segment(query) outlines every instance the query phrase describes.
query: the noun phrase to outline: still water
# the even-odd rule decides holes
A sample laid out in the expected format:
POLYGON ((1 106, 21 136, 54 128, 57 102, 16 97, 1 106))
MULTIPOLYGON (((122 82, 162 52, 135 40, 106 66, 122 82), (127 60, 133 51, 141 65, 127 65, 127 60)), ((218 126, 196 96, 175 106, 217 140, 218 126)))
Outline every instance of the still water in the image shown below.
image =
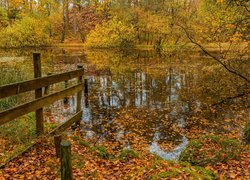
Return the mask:
MULTIPOLYGON (((133 50, 129 51, 107 50, 85 50, 81 48, 56 48, 48 49, 0 50, 0 85, 33 78, 32 52, 37 51, 41 52, 42 58, 42 72, 45 77, 49 72, 53 74, 76 69, 77 64, 83 64, 86 70, 85 76, 88 80, 89 94, 82 97, 83 122, 82 133, 84 138, 94 142, 109 141, 115 149, 132 148, 139 146, 166 159, 177 160, 181 153, 185 148, 192 137, 210 133, 226 133, 233 130, 238 130, 239 126, 237 123, 246 120, 248 107, 247 97, 233 99, 226 103, 237 104, 237 108, 220 103, 224 99, 246 91, 248 86, 240 80, 229 74, 212 60, 205 56, 201 56, 199 52, 185 52, 177 54, 160 55, 152 51, 133 50)), ((45 108, 45 120, 52 123, 59 123, 64 121, 76 111, 76 96, 70 96, 68 103, 59 101, 50 106, 45 108)), ((32 93, 25 93, 12 100, 1 100, 1 110, 33 98, 32 93)), ((64 83, 51 87, 52 91, 64 88, 64 83)))

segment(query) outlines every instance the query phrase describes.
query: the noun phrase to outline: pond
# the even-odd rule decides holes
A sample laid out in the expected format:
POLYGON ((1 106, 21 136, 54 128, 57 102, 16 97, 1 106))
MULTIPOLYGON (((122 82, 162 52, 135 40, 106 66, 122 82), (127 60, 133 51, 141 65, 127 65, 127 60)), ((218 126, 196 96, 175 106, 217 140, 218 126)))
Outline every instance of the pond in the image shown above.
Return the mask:
MULTIPOLYGON (((211 59, 196 51, 175 53, 164 55, 145 50, 85 50, 80 47, 64 48, 11 50, 0 50, 0 85, 33 78, 32 52, 37 51, 41 52, 42 58, 42 72, 45 77, 49 72, 53 74, 76 69, 77 64, 83 64, 86 70, 85 76, 88 80, 89 92, 88 96, 83 95, 82 100, 83 119, 82 136, 95 144, 102 141, 109 142, 114 150, 118 149, 141 147, 166 159, 176 160, 192 138, 210 133, 224 133, 240 131, 242 123, 248 118, 248 106, 247 95, 240 98, 229 98, 246 91, 248 87, 243 82, 227 72, 219 65, 211 59)), ((76 97, 72 95, 67 103, 59 101, 44 109, 46 114, 45 120, 52 123, 63 122, 76 111, 76 97)), ((11 106, 21 103, 25 100, 35 98, 29 93, 24 93, 13 100, 3 99, 0 103, 1 111, 11 106)), ((64 84, 60 84, 52 89, 64 88, 64 84)))

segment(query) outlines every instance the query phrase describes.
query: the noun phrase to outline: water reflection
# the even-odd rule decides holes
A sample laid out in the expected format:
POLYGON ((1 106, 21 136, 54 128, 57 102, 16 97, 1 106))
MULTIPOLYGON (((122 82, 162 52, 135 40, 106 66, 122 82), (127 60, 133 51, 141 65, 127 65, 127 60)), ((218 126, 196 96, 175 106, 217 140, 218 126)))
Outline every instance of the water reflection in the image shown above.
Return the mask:
MULTIPOLYGON (((150 152, 157 154, 163 158, 178 159, 178 157, 187 144, 187 139, 172 128, 174 124, 180 128, 185 128, 186 124, 186 118, 190 109, 189 104, 180 100, 179 97, 180 90, 185 86, 182 82, 185 82, 184 76, 172 70, 170 73, 164 73, 165 77, 156 78, 145 72, 129 72, 125 74, 117 76, 113 75, 95 76, 89 76, 89 85, 90 91, 88 103, 88 106, 83 102, 83 122, 85 123, 84 130, 86 133, 86 138, 91 138, 102 135, 102 137, 109 141, 124 141, 122 148, 130 148, 133 143, 126 136, 134 132, 145 139, 146 143, 150 144, 150 152), (158 144, 164 141, 170 141, 177 145, 173 152, 167 153, 158 146, 158 144), (124 125, 121 121, 124 121, 123 116, 120 120, 119 117, 123 113, 133 114, 133 119, 138 126, 135 127, 131 124, 124 125), (110 135, 115 133, 115 138, 110 135), (120 122, 117 124, 117 118, 120 122), (177 142, 182 141, 180 145, 177 142)), ((84 102, 86 97, 84 96, 84 102)))
POLYGON ((178 161, 179 158, 181 154, 185 149, 188 144, 188 141, 186 137, 184 136, 183 136, 181 144, 180 144, 173 149, 175 150, 169 151, 171 152, 163 150, 158 144, 157 142, 159 138, 159 134, 160 133, 156 132, 154 137, 154 141, 151 144, 149 148, 149 150, 150 152, 155 154, 159 156, 164 159, 178 161))
MULTIPOLYGON (((187 68, 185 63, 176 65, 166 65, 167 61, 156 71, 150 69, 152 59, 140 57, 135 59, 120 59, 117 65, 117 61, 107 59, 110 64, 101 66, 98 58, 93 60, 97 64, 101 73, 89 76, 89 84, 90 90, 88 106, 83 106, 84 118, 87 127, 98 136, 102 135, 103 139, 113 142, 121 142, 123 148, 131 148, 135 142, 129 136, 138 136, 149 145, 149 151, 158 155, 165 159, 178 160, 181 153, 188 144, 187 136, 183 135, 182 130, 187 130, 197 127, 211 131, 224 131, 222 127, 224 127, 217 124, 223 124, 223 121, 218 123, 218 119, 223 119, 225 114, 208 114, 208 118, 210 122, 206 124, 201 121, 196 120, 203 117, 195 117, 194 115, 198 114, 204 109, 206 101, 204 101, 205 94, 200 94, 203 90, 202 72, 199 72, 200 66, 199 62, 191 65, 187 68), (161 145, 167 142, 173 143, 172 152, 166 149, 161 145), (134 68, 132 60, 138 63, 134 68), (110 71, 110 68, 112 73, 105 73, 110 71), (214 124, 218 125, 215 128, 214 124)), ((160 59, 157 63, 161 63, 160 59)))
POLYGON ((67 97, 67 102, 64 101, 66 100, 60 100, 55 102, 49 106, 44 108, 45 119, 43 119, 47 122, 53 123, 57 123, 59 124, 66 121, 67 119, 75 114, 76 110, 76 96, 69 96, 71 97, 67 97))

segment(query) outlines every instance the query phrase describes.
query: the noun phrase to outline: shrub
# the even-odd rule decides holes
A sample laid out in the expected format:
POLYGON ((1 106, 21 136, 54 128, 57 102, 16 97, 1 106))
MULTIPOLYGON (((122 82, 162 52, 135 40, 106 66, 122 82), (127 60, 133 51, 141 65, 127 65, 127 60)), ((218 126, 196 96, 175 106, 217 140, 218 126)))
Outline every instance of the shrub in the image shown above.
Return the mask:
POLYGON ((113 47, 126 48, 131 47, 133 46, 135 42, 135 38, 136 34, 134 29, 131 25, 129 26, 122 22, 117 20, 118 19, 114 18, 107 22, 105 22, 101 25, 97 25, 94 30, 90 32, 90 33, 87 37, 85 45, 89 47, 102 48, 109 48, 113 47))
POLYGON ((7 27, 8 23, 8 19, 7 12, 6 10, 0 7, 0 30, 5 27, 7 27))
POLYGON ((0 33, 0 47, 10 48, 11 47, 34 47, 45 46, 49 44, 50 42, 49 34, 47 31, 47 23, 41 20, 29 17, 26 17, 22 19, 17 21, 13 24, 13 25, 3 29, 0 33))

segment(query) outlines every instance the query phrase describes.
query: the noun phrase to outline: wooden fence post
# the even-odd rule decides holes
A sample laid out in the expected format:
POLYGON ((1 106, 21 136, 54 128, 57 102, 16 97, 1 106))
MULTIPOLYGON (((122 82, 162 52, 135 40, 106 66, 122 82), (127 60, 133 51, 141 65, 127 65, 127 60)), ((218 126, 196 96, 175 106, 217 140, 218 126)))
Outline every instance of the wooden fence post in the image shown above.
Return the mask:
POLYGON ((62 135, 55 135, 54 137, 54 141, 56 152, 56 157, 59 158, 60 158, 60 146, 62 139, 62 135))
POLYGON ((84 81, 84 93, 87 94, 88 94, 88 78, 85 78, 84 81))
MULTIPOLYGON (((81 106, 82 94, 82 90, 78 92, 77 93, 77 105, 76 112, 80 112, 81 110, 81 106)), ((78 83, 82 83, 83 76, 79 76, 78 79, 78 83)), ((84 67, 82 65, 78 65, 77 68, 78 69, 80 69, 84 67)), ((80 125, 81 120, 76 124, 80 125)))
MULTIPOLYGON (((36 110, 36 133, 39 135, 44 133, 44 129, 43 114, 43 108, 41 108, 36 110)), ((33 53, 33 57, 34 71, 34 77, 36 78, 41 77, 42 72, 41 71, 41 62, 40 53, 33 53)), ((36 99, 42 97, 42 88, 40 88, 35 90, 35 97, 36 99)))
MULTIPOLYGON (((68 104, 69 100, 68 97, 65 97, 63 102, 65 103, 63 104, 68 104)), ((65 81, 64 84, 64 88, 67 89, 68 87, 68 81, 65 81)))
POLYGON ((61 149, 61 179, 64 180, 73 180, 73 176, 71 160, 71 145, 70 141, 67 140, 63 140, 60 145, 61 149))
POLYGON ((88 100, 88 80, 86 77, 84 80, 84 90, 85 104, 86 109, 89 105, 88 100))

